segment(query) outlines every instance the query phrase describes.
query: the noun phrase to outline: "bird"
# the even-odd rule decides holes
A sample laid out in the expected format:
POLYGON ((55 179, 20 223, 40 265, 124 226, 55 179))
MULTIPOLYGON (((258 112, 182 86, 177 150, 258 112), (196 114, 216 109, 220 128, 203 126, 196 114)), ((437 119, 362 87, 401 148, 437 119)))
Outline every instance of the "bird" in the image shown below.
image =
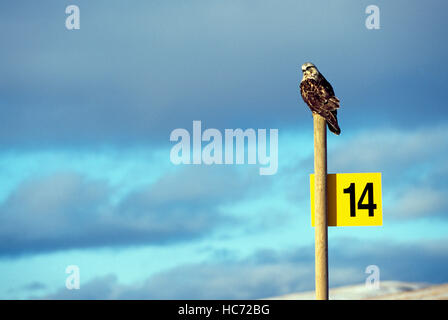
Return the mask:
POLYGON ((308 62, 303 64, 301 68, 303 73, 303 76, 299 86, 301 95, 304 101, 309 107, 313 114, 318 114, 327 120, 326 122, 330 131, 337 135, 341 133, 338 123, 337 116, 337 110, 340 106, 340 100, 335 96, 334 91, 331 85, 319 71, 313 63, 308 62))

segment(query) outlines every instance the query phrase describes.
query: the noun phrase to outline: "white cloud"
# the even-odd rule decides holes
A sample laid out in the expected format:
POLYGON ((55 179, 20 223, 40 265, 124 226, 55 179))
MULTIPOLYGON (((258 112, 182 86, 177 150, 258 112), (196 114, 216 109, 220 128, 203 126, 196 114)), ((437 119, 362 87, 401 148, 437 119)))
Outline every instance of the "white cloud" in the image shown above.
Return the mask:
POLYGON ((397 218, 414 218, 446 214, 448 207, 448 190, 439 190, 426 186, 421 187, 411 187, 395 197, 394 203, 388 211, 393 216, 397 218))
POLYGON ((445 157, 448 150, 448 139, 446 139, 447 125, 433 127, 426 127, 417 129, 400 130, 396 129, 370 128, 371 132, 364 131, 353 137, 348 139, 337 145, 335 149, 331 149, 329 153, 329 165, 334 168, 339 172, 343 171, 350 172, 354 170, 373 171, 402 168, 417 165, 428 162, 433 163, 443 160, 445 163, 445 157))
MULTIPOLYGON (((47 299, 257 299, 314 289, 314 248, 310 246, 297 248, 293 250, 271 250, 259 251, 244 259, 182 265, 154 274, 143 280, 130 285, 120 284, 115 276, 111 275, 99 277, 87 283, 75 292, 62 288, 54 293, 40 298, 47 299)), ((371 241, 368 246, 350 237, 330 251, 330 287, 363 283, 368 275, 364 272, 367 265, 375 264, 380 268, 381 280, 390 280, 423 282, 448 282, 448 276, 445 271, 448 265, 447 245, 446 238, 432 241, 402 244, 391 241, 371 241)))
POLYGON ((111 199, 114 191, 105 180, 91 180, 80 174, 71 172, 59 173, 24 181, 12 192, 0 206, 0 255, 14 256, 24 253, 32 253, 47 252, 68 249, 151 244, 158 245, 194 239, 211 232, 218 226, 231 224, 234 219, 224 215, 217 207, 225 201, 231 201, 245 195, 244 189, 248 185, 228 174, 217 173, 210 179, 201 179, 199 175, 206 175, 205 171, 190 170, 186 168, 184 173, 176 176, 168 174, 145 188, 138 189, 128 195, 118 204, 112 204, 111 199), (188 183, 196 181, 194 187, 188 183), (230 195, 226 200, 224 194, 230 195))

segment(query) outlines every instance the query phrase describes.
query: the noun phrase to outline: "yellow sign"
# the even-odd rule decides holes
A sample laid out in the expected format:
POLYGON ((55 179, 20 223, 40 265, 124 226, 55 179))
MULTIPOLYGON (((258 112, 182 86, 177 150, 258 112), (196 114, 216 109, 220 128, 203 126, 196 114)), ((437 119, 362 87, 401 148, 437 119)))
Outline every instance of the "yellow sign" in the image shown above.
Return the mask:
MULTIPOLYGON (((341 174, 327 174, 327 220, 328 226, 382 226, 382 203, 381 180, 381 173, 345 173, 341 174)), ((310 174, 311 212, 311 223, 314 228, 314 174, 310 174)))

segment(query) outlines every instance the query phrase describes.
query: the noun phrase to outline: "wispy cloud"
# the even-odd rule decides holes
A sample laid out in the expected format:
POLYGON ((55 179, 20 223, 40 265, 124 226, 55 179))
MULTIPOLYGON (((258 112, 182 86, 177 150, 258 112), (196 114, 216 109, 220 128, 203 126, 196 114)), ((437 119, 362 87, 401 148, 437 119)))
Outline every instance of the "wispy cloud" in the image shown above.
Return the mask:
POLYGON ((426 186, 421 187, 410 187, 410 188, 398 193, 395 197, 394 203, 389 208, 389 212, 394 218, 401 219, 409 219, 425 217, 435 217, 448 218, 448 197, 447 199, 448 189, 437 189, 426 186))
POLYGON ((330 165, 340 171, 351 170, 368 171, 374 168, 381 168, 387 170, 391 173, 395 172, 399 174, 410 167, 421 166, 428 162, 440 164, 443 162, 446 152, 448 152, 448 141, 445 137, 445 133, 448 128, 447 124, 440 124, 436 126, 423 126, 416 128, 410 128, 402 129, 383 127, 370 127, 369 130, 360 131, 356 134, 352 134, 329 153, 330 165))
MULTIPOLYGON (((231 259, 215 262, 183 265, 151 276, 141 282, 129 285, 120 284, 115 276, 111 275, 99 277, 81 286, 80 290, 69 290, 62 288, 51 294, 32 298, 47 299, 255 299, 295 292, 311 290, 314 288, 314 263, 313 248, 309 246, 288 250, 261 250, 244 259, 237 260, 231 259)), ((391 280, 440 283, 448 280, 448 275, 444 271, 448 266, 448 249, 445 241, 405 244, 391 241, 373 241, 367 245, 346 237, 337 242, 330 247, 330 286, 337 286, 363 283, 366 278, 365 269, 368 265, 375 264, 380 268, 380 280, 391 280)))
POLYGON ((300 77, 299 64, 311 59, 317 64, 332 83, 342 102, 341 117, 342 129, 386 122, 403 126, 427 122, 426 114, 443 112, 443 85, 446 68, 443 63, 446 44, 432 42, 433 37, 443 37, 444 9, 434 10, 422 4, 383 4, 384 11, 399 18, 386 32, 370 33, 367 37, 363 22, 365 5, 343 1, 338 4, 285 1, 280 4, 268 0, 257 3, 206 1, 182 4, 135 1, 131 5, 99 1, 81 3, 82 28, 74 32, 67 32, 64 25, 64 5, 50 2, 31 5, 23 1, 1 4, 0 29, 8 49, 0 52, 0 63, 3 75, 0 81, 0 145, 11 148, 48 145, 96 145, 106 143, 121 145, 152 142, 163 143, 172 129, 189 125, 194 118, 206 121, 213 127, 305 127, 310 121, 307 107, 300 101, 297 86, 300 77), (404 31, 399 28, 401 20, 430 15, 432 24, 409 24, 404 31), (431 81, 419 81, 431 69, 431 81), (413 33, 420 42, 419 50, 415 50, 415 38, 408 35, 413 33), (335 46, 341 48, 330 54, 324 49, 335 46), (410 11, 409 15, 402 15, 403 6, 410 11), (419 90, 419 95, 408 94, 413 90, 419 90), (388 47, 387 51, 377 48, 388 47))
POLYGON ((0 207, 0 255, 15 255, 23 253, 33 253, 76 248, 152 244, 163 244, 194 239, 209 233, 219 226, 235 223, 234 218, 226 215, 219 210, 219 206, 244 197, 247 193, 249 180, 245 182, 235 173, 212 170, 207 168, 185 167, 176 175, 170 174, 163 176, 153 184, 130 193, 116 205, 110 201, 114 191, 105 180, 90 180, 83 176, 75 173, 59 173, 26 181, 13 191, 0 207))
MULTIPOLYGON (((176 245, 185 244, 193 252, 197 243, 204 239, 211 243, 223 233, 247 253, 254 249, 246 240, 257 232, 258 239, 290 224, 303 226, 296 213, 309 212, 308 174, 312 172, 312 118, 297 89, 301 63, 310 60, 316 63, 333 86, 342 103, 339 115, 343 135, 329 138, 329 172, 383 171, 383 209, 385 218, 407 219, 410 224, 433 217, 446 218, 448 186, 446 102, 447 42, 433 40, 444 38, 447 3, 428 4, 398 0, 381 4, 384 28, 373 32, 364 27, 366 3, 346 0, 336 2, 272 1, 143 1, 122 2, 78 0, 81 8, 81 30, 69 32, 64 27, 66 5, 56 1, 34 2, 19 0, 0 3, 0 38, 6 49, 0 51, 0 147, 7 156, 0 160, 0 257, 65 251, 83 248, 117 247, 156 245, 178 255, 176 245), (172 167, 168 160, 169 134, 175 128, 190 128, 193 120, 201 120, 207 128, 279 128, 279 174, 266 179, 248 173, 251 168, 172 167), (36 156, 33 150, 45 150, 46 156, 36 156), (432 23, 415 23, 422 17, 432 23), (289 130, 292 138, 281 140, 289 130), (130 153, 134 147, 145 152, 130 153), (103 146, 112 152, 98 152, 103 146)), ((143 280, 144 285, 123 286, 116 277, 97 278, 76 294, 86 297, 256 297, 312 288, 311 256, 295 260, 290 253, 271 253, 236 261, 199 263, 195 256, 190 263, 143 280), (165 290, 154 291, 154 285, 165 290)), ((445 270, 429 273, 430 264, 446 266, 444 255, 423 249, 380 243, 385 253, 371 249, 359 253, 365 261, 374 258, 394 277, 413 278, 409 268, 397 269, 402 262, 421 266, 414 279, 445 279, 445 270), (401 262, 392 261, 399 251, 401 262)), ((334 270, 332 284, 349 282, 364 264, 345 253, 333 251, 333 258, 344 257, 344 261, 334 270)), ((272 246, 282 246, 289 236, 297 241, 295 230, 281 233, 283 239, 272 246)), ((429 237, 431 230, 419 233, 429 237)), ((405 233, 395 232, 398 239, 405 233)))
POLYGON ((441 124, 434 126, 424 126, 417 128, 400 129, 382 128, 371 128, 372 132, 362 131, 338 143, 329 153, 329 166, 333 172, 383 172, 383 195, 386 199, 384 210, 388 216, 399 219, 413 219, 433 216, 442 217, 448 217, 448 203, 447 199, 448 189, 446 163, 446 156, 448 152, 448 141, 444 134, 448 129, 447 124, 441 124))

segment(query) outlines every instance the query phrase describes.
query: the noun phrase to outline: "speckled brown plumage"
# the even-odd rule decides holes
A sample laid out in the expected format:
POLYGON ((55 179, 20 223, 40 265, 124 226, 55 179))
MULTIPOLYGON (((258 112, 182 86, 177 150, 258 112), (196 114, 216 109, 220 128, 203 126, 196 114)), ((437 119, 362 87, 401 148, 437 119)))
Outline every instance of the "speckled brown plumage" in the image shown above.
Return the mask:
POLYGON ((330 83, 320 74, 320 73, 314 78, 304 78, 300 84, 300 91, 303 99, 309 107, 311 111, 320 115, 326 119, 329 130, 337 135, 339 135, 341 131, 338 124, 337 117, 337 110, 340 105, 339 98, 335 97, 333 89, 330 83))

